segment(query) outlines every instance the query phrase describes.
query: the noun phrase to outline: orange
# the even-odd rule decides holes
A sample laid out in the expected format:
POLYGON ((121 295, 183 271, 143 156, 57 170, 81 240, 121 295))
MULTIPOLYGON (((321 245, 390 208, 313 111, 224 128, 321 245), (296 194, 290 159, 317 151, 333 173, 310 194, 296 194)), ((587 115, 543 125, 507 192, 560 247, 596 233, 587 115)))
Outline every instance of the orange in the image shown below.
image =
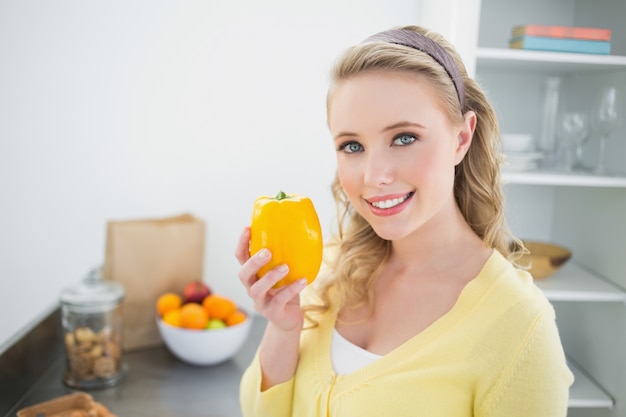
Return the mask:
POLYGON ((239 324, 243 322, 247 319, 247 316, 241 311, 237 310, 228 316, 225 320, 227 326, 233 326, 239 324))
POLYGON ((165 293, 160 296, 157 300, 156 306, 158 314, 162 317, 170 310, 178 309, 182 304, 182 297, 175 293, 165 293))
POLYGON ((179 309, 175 309, 167 311, 163 317, 163 322, 176 327, 180 327, 182 326, 181 317, 181 310, 179 309))
POLYGON ((204 298, 202 305, 208 314, 211 319, 217 319, 224 320, 233 313, 237 311, 237 307, 235 303, 228 298, 214 294, 212 294, 204 298))
POLYGON ((206 311, 200 304, 194 303, 188 303, 183 305, 180 309, 181 319, 181 323, 182 327, 190 329, 205 329, 207 326, 209 321, 209 317, 206 311))

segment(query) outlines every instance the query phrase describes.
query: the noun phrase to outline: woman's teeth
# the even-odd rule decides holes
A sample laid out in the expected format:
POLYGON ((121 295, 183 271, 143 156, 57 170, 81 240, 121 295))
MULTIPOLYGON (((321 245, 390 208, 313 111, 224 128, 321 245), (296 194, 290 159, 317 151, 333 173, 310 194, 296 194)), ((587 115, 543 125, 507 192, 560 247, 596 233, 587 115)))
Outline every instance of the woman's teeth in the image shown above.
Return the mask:
POLYGON ((409 196, 410 195, 406 195, 406 196, 399 198, 374 202, 371 202, 371 205, 375 207, 383 209, 387 209, 398 205, 405 201, 406 201, 409 196))

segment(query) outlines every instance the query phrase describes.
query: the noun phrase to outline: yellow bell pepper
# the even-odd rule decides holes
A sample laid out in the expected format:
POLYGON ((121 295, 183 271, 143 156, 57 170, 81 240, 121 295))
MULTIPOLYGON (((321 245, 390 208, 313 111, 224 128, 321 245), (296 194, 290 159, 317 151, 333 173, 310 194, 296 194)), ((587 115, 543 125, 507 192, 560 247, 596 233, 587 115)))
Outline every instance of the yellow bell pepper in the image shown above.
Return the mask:
POLYGON ((281 190, 276 197, 261 196, 255 199, 251 225, 250 254, 253 255, 263 248, 269 249, 273 255, 271 261, 259 270, 258 277, 262 277, 266 272, 282 264, 287 264, 289 268, 288 274, 275 285, 276 288, 293 283, 301 278, 306 278, 309 284, 315 279, 320 269, 322 260, 323 244, 320 222, 312 201, 307 197, 295 194, 286 194, 281 190))

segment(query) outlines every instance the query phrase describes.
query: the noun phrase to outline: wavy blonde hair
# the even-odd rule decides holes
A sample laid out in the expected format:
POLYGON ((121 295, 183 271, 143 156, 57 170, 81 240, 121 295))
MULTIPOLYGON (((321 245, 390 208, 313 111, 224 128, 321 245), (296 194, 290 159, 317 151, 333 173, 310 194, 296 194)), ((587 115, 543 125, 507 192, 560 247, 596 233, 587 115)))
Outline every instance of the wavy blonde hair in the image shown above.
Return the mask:
MULTIPOLYGON (((500 167, 500 132, 496 115, 485 94, 477 83, 469 77, 460 57, 451 44, 438 34, 417 26, 407 26, 399 29, 412 30, 430 38, 443 47, 454 60, 460 72, 465 92, 465 106, 461 110, 459 97, 450 77, 444 68, 424 52, 408 47, 379 41, 363 43, 349 48, 336 63, 331 74, 331 85, 328 93, 327 108, 331 103, 334 86, 365 72, 374 71, 407 72, 425 75, 440 93, 442 102, 452 123, 461 124, 466 111, 473 111, 477 116, 476 129, 467 154, 455 170, 454 195, 461 212, 468 224, 487 246, 497 250, 514 262, 524 250, 522 242, 510 233, 504 218, 504 196, 501 188, 500 167)), ((342 307, 352 308, 362 305, 371 305, 373 282, 377 272, 390 254, 391 242, 380 238, 363 218, 355 212, 343 190, 336 174, 332 186, 337 211, 337 232, 325 249, 325 271, 316 282, 315 291, 320 303, 304 306, 308 318, 312 312, 339 311, 342 307)))

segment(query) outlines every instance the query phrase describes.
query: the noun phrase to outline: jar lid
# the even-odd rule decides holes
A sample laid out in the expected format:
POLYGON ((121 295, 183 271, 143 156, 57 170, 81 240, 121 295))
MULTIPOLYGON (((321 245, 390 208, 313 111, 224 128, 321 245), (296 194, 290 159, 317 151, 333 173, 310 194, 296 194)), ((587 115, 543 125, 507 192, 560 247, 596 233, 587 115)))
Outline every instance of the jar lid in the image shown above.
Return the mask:
POLYGON ((101 268, 98 267, 91 270, 84 279, 81 284, 70 287, 63 291, 61 298, 62 303, 68 306, 99 310, 115 307, 124 297, 124 289, 120 284, 102 279, 101 268))

